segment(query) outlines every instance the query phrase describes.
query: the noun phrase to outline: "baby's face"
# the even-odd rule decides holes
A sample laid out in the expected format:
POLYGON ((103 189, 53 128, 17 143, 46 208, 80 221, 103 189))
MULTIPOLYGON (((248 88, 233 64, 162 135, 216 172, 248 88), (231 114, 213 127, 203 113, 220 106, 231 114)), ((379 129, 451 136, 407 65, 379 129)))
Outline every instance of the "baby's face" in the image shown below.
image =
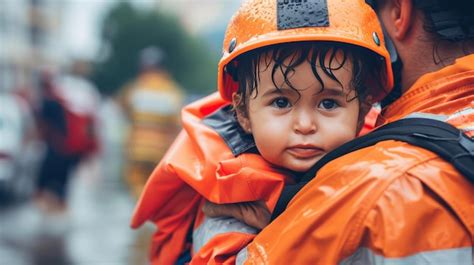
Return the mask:
POLYGON ((353 99, 356 93, 350 84, 352 77, 352 67, 349 58, 342 67, 332 71, 341 84, 325 75, 320 69, 317 70, 325 85, 323 90, 321 85, 313 75, 310 64, 306 62, 296 67, 294 72, 289 79, 296 91, 285 84, 283 74, 279 71, 274 75, 275 83, 282 89, 277 89, 272 80, 272 65, 266 67, 262 59, 260 77, 257 94, 255 90, 248 100, 248 116, 247 129, 253 134, 258 150, 266 160, 278 166, 299 172, 306 171, 327 153, 356 136, 359 113, 359 103, 357 99, 353 99))

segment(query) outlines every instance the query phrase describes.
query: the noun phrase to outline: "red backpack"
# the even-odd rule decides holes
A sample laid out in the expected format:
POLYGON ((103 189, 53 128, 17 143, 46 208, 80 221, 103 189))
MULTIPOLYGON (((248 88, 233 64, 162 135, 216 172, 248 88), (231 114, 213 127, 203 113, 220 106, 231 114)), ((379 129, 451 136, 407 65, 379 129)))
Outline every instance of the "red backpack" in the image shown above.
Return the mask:
POLYGON ((63 140, 63 145, 64 149, 63 151, 67 154, 83 155, 87 155, 92 153, 97 150, 98 145, 95 124, 95 120, 93 116, 85 114, 81 114, 77 113, 71 111, 65 107, 64 111, 66 130, 65 138, 63 140))

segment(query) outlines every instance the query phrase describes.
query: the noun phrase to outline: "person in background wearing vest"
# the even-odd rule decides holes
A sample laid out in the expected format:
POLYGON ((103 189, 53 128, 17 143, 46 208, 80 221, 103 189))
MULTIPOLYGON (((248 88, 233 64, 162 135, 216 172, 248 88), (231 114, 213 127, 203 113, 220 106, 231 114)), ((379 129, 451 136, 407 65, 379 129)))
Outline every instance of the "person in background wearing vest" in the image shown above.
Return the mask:
POLYGON ((183 93, 181 87, 172 78, 164 67, 165 54, 163 50, 154 46, 150 46, 141 50, 139 57, 140 72, 137 78, 126 85, 120 97, 120 101, 130 122, 130 127, 126 143, 126 149, 125 180, 134 196, 138 197, 149 176, 162 157, 164 153, 178 133, 180 128, 179 123, 179 115, 183 102, 183 93))
MULTIPOLYGON (((283 213, 259 233, 250 245, 242 252, 243 264, 411 264, 441 264, 472 265, 474 260, 473 254, 474 224, 474 185, 448 162, 432 152, 403 142, 388 140, 337 158, 318 171, 316 175, 292 200, 283 213)), ((376 11, 398 55, 398 71, 394 66, 395 76, 400 76, 400 96, 383 109, 380 125, 414 117, 424 117, 443 121, 456 127, 472 140, 474 133, 474 11, 474 2, 461 0, 377 0, 368 2, 376 11)), ((226 215, 241 219, 250 218, 261 205, 255 204, 251 211, 247 211, 248 205, 227 207, 219 205, 210 205, 209 214, 213 216, 226 215)))
MULTIPOLYGON (((230 218, 206 218, 200 208, 207 199, 218 204, 258 200, 269 208, 261 217, 268 218, 284 185, 293 183, 316 162, 334 149, 357 136, 364 124, 364 118, 372 103, 384 97, 391 87, 393 81, 389 54, 383 45, 382 31, 375 12, 362 2, 352 1, 346 5, 340 5, 338 0, 327 0, 332 6, 330 22, 338 21, 335 26, 327 26, 328 19, 302 20, 294 9, 273 1, 250 0, 243 3, 228 25, 223 47, 223 55, 218 67, 218 92, 192 103, 182 110, 183 130, 149 179, 137 205, 132 222, 135 228, 147 221, 153 222, 157 228, 152 240, 150 255, 153 264, 221 264, 235 264, 237 253, 249 243, 261 227, 253 227, 252 219, 240 221, 230 218), (370 24, 365 30, 354 34, 354 25, 361 27, 370 24), (352 12, 352 20, 346 20, 347 12, 352 12), (280 19, 278 13, 286 13, 286 19, 280 19)), ((324 6, 304 5, 298 8, 305 12, 328 14, 324 6)))

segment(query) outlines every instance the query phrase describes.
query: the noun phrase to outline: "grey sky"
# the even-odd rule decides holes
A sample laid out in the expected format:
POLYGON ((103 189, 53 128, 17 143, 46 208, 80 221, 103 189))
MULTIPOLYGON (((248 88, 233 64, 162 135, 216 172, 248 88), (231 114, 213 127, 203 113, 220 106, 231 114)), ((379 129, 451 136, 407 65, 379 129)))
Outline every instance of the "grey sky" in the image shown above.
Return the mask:
MULTIPOLYGON (((68 55, 76 57, 84 57, 90 59, 94 58, 99 47, 100 24, 102 18, 110 7, 123 0, 66 0, 64 3, 64 12, 62 29, 63 43, 66 45, 65 50, 68 55)), ((199 9, 199 12, 205 12, 202 14, 190 14, 194 20, 192 25, 197 26, 200 24, 206 25, 206 20, 210 20, 211 17, 218 17, 219 23, 227 23, 228 19, 237 8, 241 0, 145 0, 133 0, 131 1, 136 7, 147 8, 152 7, 156 8, 157 3, 164 6, 189 7, 196 7, 204 4, 210 8, 199 9)), ((182 12, 174 10, 178 15, 185 16, 182 12)))
POLYGON ((64 9, 64 15, 62 19, 63 23, 62 30, 66 52, 72 56, 79 57, 93 58, 99 46, 99 27, 100 19, 113 2, 114 1, 100 0, 69 0, 65 2, 64 9))

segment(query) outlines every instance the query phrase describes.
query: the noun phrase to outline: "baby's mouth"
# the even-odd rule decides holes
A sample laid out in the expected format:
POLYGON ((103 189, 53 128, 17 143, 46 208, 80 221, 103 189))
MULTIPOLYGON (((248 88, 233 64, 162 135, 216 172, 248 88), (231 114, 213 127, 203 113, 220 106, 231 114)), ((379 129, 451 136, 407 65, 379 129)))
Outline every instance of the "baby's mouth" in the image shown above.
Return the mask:
POLYGON ((297 145, 287 148, 287 151, 294 156, 298 158, 301 158, 306 159, 315 157, 323 154, 324 150, 320 148, 313 145, 297 145))

